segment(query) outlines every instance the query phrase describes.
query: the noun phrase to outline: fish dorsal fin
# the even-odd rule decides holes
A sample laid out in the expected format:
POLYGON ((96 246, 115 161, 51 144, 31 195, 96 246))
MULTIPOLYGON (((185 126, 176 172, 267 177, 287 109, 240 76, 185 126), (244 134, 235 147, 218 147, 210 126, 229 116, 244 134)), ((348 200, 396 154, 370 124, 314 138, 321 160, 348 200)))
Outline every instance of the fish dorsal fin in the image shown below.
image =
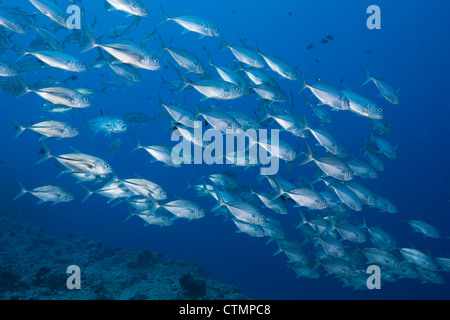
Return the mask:
POLYGON ((72 151, 75 153, 81 153, 79 150, 73 147, 71 147, 72 151))

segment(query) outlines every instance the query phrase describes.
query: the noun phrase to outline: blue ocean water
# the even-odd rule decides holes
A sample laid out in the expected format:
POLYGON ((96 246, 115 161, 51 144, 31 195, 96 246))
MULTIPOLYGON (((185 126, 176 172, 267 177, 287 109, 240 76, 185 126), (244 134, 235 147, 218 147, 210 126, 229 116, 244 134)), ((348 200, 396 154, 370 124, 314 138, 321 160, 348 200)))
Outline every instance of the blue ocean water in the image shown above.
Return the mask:
MULTIPOLYGON (((45 114, 38 107, 45 101, 33 92, 17 99, 7 92, 0 91, 1 111, 1 201, 23 211, 29 220, 59 237, 69 233, 98 239, 109 245, 160 252, 168 258, 194 260, 203 265, 210 277, 235 285, 247 296, 257 299, 448 299, 450 277, 442 271, 446 284, 421 283, 419 279, 399 279, 395 282, 382 282, 381 290, 353 290, 322 270, 320 279, 296 278, 296 273, 286 268, 286 256, 272 254, 278 249, 274 242, 265 245, 267 238, 254 238, 236 231, 236 225, 209 211, 216 204, 210 199, 197 196, 193 190, 184 191, 188 179, 192 184, 200 178, 199 167, 206 175, 230 169, 238 174, 237 182, 242 185, 251 184, 262 190, 264 185, 257 182, 258 168, 243 169, 222 165, 186 165, 179 168, 167 167, 158 162, 150 163, 150 156, 142 150, 130 153, 135 145, 135 134, 145 144, 174 144, 170 140, 169 119, 163 116, 143 124, 129 123, 127 132, 106 137, 101 132, 96 137, 84 122, 100 114, 100 110, 107 114, 122 116, 129 112, 142 112, 150 116, 158 115, 158 89, 165 101, 173 100, 181 103, 186 95, 191 111, 195 100, 205 109, 210 101, 200 103, 201 95, 192 89, 175 95, 162 83, 161 76, 168 80, 178 80, 175 71, 164 67, 157 71, 141 71, 142 81, 128 88, 107 89, 107 95, 100 93, 90 98, 92 106, 81 111, 71 110, 68 116, 45 114), (27 130, 19 138, 12 140, 15 130, 8 119, 13 119, 25 125, 42 121, 43 117, 72 123, 81 133, 76 139, 46 140, 52 154, 66 153, 75 148, 85 153, 102 157, 115 137, 123 140, 119 152, 106 159, 120 178, 131 178, 137 174, 161 185, 172 201, 177 196, 194 200, 206 208, 206 217, 193 221, 176 220, 170 227, 143 226, 144 222, 136 217, 124 222, 129 213, 123 205, 111 207, 103 196, 93 195, 83 204, 84 190, 68 174, 54 180, 58 172, 53 159, 40 164, 34 164, 41 157, 38 136, 27 130), (12 202, 19 189, 16 178, 28 188, 35 188, 46 183, 64 186, 74 193, 75 201, 52 206, 48 203, 37 205, 37 199, 29 195, 12 202)), ((449 240, 425 238, 411 230, 405 219, 421 219, 437 227, 444 237, 450 236, 449 170, 450 150, 448 141, 450 112, 447 99, 450 43, 448 17, 450 5, 447 1, 285 1, 229 1, 217 2, 199 1, 165 1, 160 3, 172 17, 192 12, 211 21, 218 26, 230 44, 238 44, 240 37, 259 46, 260 52, 277 55, 302 71, 308 83, 315 82, 317 74, 326 82, 343 90, 346 86, 376 101, 383 109, 384 117, 392 126, 392 133, 385 138, 398 147, 396 160, 382 158, 385 168, 376 179, 363 181, 364 185, 392 200, 399 210, 395 215, 365 206, 361 212, 351 212, 351 217, 361 225, 364 216, 369 226, 380 226, 396 239, 398 247, 413 247, 434 257, 450 257, 449 240), (365 77, 362 66, 399 90, 400 104, 392 105, 381 97, 372 82, 362 87, 365 77), (368 6, 374 4, 381 8, 381 30, 369 30, 366 25, 368 6), (334 39, 320 43, 329 34, 334 39)), ((157 28, 167 44, 173 36, 172 46, 185 48, 206 63, 209 52, 215 63, 232 66, 234 57, 229 50, 219 51, 220 38, 201 38, 195 33, 182 34, 183 28, 170 20, 157 28)), ((350 153, 362 159, 361 139, 370 140, 371 121, 347 111, 331 112, 333 118, 333 124, 323 124, 350 153)), ((96 37, 106 33, 113 26, 131 21, 123 12, 106 12, 102 1, 83 1, 87 21, 92 22, 97 18, 96 37)), ((280 78, 266 66, 265 70, 276 79, 285 93, 293 92, 296 113, 305 114, 313 124, 321 125, 299 93, 301 83, 280 78)), ((158 3, 146 1, 150 14, 124 38, 139 42, 145 33, 150 33, 163 17, 158 3)), ((100 81, 113 80, 112 71, 106 68, 75 75, 79 78, 68 86, 101 88, 100 81)), ((257 94, 228 101, 210 100, 221 110, 232 106, 249 114, 257 108, 257 94)), ((43 69, 23 76, 28 84, 49 76, 62 80, 70 77, 73 73, 52 69, 43 69)), ((301 222, 297 210, 289 203, 289 215, 281 217, 270 214, 282 222, 288 233, 301 239, 300 233, 291 226, 301 222)), ((290 177, 282 160, 280 175, 295 182, 300 173, 310 177, 313 170, 311 164, 295 168, 290 177)), ((65 51, 87 61, 98 57, 97 49, 82 54, 79 45, 68 44, 65 51)), ((35 37, 35 32, 31 30, 24 35, 13 35, 13 40, 26 47, 35 37)), ((282 131, 279 137, 295 144, 302 140, 282 131)), ((28 1, 21 1, 20 9, 30 13, 37 11, 28 1)), ((10 50, 0 58, 14 63, 18 54, 10 50)), ((157 51, 161 44, 151 39, 147 49, 157 51)), ((39 25, 51 24, 47 17, 37 16, 39 25)), ((16 2, 4 0, 2 6, 17 7, 16 2)), ((172 58, 164 52, 161 65, 172 58)), ((57 34, 61 40, 68 34, 62 29, 57 34)), ((114 43, 113 39, 103 37, 101 43, 114 43)), ((70 2, 57 1, 64 9, 70 2)))

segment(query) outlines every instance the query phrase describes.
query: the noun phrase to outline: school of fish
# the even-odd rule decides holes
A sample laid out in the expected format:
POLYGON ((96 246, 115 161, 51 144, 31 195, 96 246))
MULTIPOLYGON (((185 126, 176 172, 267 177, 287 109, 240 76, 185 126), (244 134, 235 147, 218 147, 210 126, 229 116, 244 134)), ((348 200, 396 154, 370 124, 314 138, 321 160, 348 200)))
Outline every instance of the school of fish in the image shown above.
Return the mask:
MULTIPOLYGON (((83 7, 81 13, 81 29, 68 28, 66 9, 51 0, 29 0, 24 9, 9 7, 0 2, 0 53, 15 52, 16 61, 0 59, 0 89, 18 99, 31 93, 40 97, 43 120, 26 126, 21 119, 9 119, 16 130, 13 139, 33 131, 39 135, 43 153, 37 164, 52 159, 58 168, 58 175, 69 174, 85 191, 84 203, 95 194, 105 197, 112 206, 125 205, 128 218, 140 218, 148 225, 168 227, 180 219, 193 220, 206 218, 212 214, 221 215, 236 226, 237 231, 252 237, 260 237, 277 244, 275 254, 284 253, 288 266, 297 276, 314 279, 330 273, 345 286, 363 290, 367 288, 366 264, 375 264, 381 268, 383 281, 393 282, 403 277, 438 284, 445 282, 441 272, 450 271, 450 258, 436 257, 411 247, 397 247, 395 238, 380 227, 367 225, 365 208, 374 208, 385 215, 398 213, 397 207, 390 199, 364 185, 364 179, 376 179, 384 170, 383 162, 395 159, 397 147, 387 138, 393 128, 385 119, 381 104, 387 109, 399 104, 399 91, 363 67, 366 79, 360 83, 371 87, 380 96, 372 99, 360 94, 357 88, 338 88, 317 77, 314 82, 304 73, 274 53, 260 51, 259 44, 253 45, 243 39, 238 43, 228 42, 223 30, 208 20, 190 13, 182 16, 170 16, 162 7, 160 12, 151 12, 141 0, 105 0, 105 15, 114 10, 123 13, 123 20, 110 28, 106 34, 96 35, 96 27, 102 22, 98 13, 94 21, 87 21, 83 7), (249 142, 279 158, 287 174, 261 175, 255 171, 254 181, 239 181, 238 170, 253 170, 260 165, 246 154, 233 153, 222 156, 228 159, 239 159, 239 165, 215 165, 213 174, 201 173, 197 184, 188 184, 185 191, 210 200, 211 206, 206 208, 188 197, 166 193, 165 187, 136 172, 134 177, 121 177, 120 168, 114 170, 106 160, 119 152, 133 152, 133 156, 152 159, 151 167, 168 166, 174 169, 184 165, 173 161, 171 145, 142 145, 138 136, 132 137, 137 145, 132 151, 120 148, 130 124, 143 125, 149 121, 167 121, 169 130, 159 135, 168 137, 173 132, 194 145, 206 148, 210 142, 196 139, 194 133, 199 121, 226 134, 227 130, 271 128, 279 129, 281 137, 277 146, 270 140, 249 142), (54 138, 59 141, 79 136, 80 130, 65 121, 50 120, 62 114, 81 115, 84 109, 94 107, 90 97, 115 88, 126 90, 142 80, 142 72, 157 72, 161 74, 161 84, 171 95, 171 101, 160 101, 135 112, 124 112, 123 117, 105 113, 84 122, 94 135, 103 133, 112 140, 105 154, 91 155, 72 148, 61 154, 53 154, 47 143, 54 138), (361 155, 350 154, 326 127, 334 121, 331 111, 348 112, 366 119, 371 128, 370 136, 362 140, 361 155), (193 53, 176 44, 176 36, 165 40, 160 31, 174 22, 182 35, 192 33, 198 34, 198 46, 207 36, 229 59, 229 65, 219 64, 210 53, 204 62, 193 53), (71 86, 79 73, 92 73, 93 78, 101 70, 106 70, 116 77, 110 81, 99 80, 100 89, 71 86), (30 78, 44 68, 63 69, 69 76, 64 79, 42 78, 32 84, 30 78), (225 103, 253 95, 253 112, 221 107, 225 103), (139 29, 143 19, 153 20, 154 29, 147 31, 139 42, 124 37, 139 29), (298 83, 298 92, 285 93, 281 85, 283 80, 298 83), (279 216, 291 216, 296 226, 288 226, 279 221, 279 216), (82 60, 83 52, 96 52, 97 58, 91 61, 82 60), (22 43, 22 34, 32 34, 37 37, 32 43, 22 43), (301 107, 294 105, 294 95, 305 101, 301 107), (70 46, 79 46, 78 53, 64 51, 70 46), (305 115, 305 106, 309 106, 315 119, 305 115), (160 49, 148 50, 148 43, 156 43, 160 49), (145 115, 147 110, 158 110, 154 117, 145 115), (311 171, 315 174, 309 179, 302 173, 311 171), (291 174, 295 170, 300 170, 301 174, 291 174), (103 187, 91 187, 100 182, 103 187)), ((40 203, 49 202, 53 204, 74 201, 73 193, 64 187, 49 184, 28 189, 18 180, 20 191, 14 200, 28 193, 38 198, 40 203)), ((444 238, 434 226, 417 219, 406 220, 414 231, 431 238, 444 238)), ((72 4, 82 5, 81 1, 70 0, 72 4)), ((112 91, 110 95, 120 95, 119 91, 112 91)))

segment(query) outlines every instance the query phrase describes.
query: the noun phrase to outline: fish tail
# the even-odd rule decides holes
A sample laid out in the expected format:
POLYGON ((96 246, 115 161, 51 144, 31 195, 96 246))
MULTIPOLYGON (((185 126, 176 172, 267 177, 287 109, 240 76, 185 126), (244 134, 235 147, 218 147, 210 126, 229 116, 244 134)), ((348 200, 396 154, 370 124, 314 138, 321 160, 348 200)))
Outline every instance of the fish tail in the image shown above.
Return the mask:
POLYGON ((141 146, 139 139, 138 141, 137 135, 135 135, 135 139, 136 145, 134 149, 131 149, 133 150, 129 153, 131 153, 141 148, 142 148, 142 144, 141 146))
POLYGON ((281 253, 282 252, 284 251, 280 248, 272 255, 275 256, 281 253))
POLYGON ((159 32, 158 33, 158 39, 160 42, 162 47, 158 50, 159 54, 160 52, 162 53, 167 47, 162 38, 159 32))
POLYGON ((273 180, 276 186, 276 192, 274 196, 273 196, 271 200, 273 201, 278 198, 282 196, 284 193, 285 195, 285 191, 279 183, 278 181, 274 180, 273 180))
MULTIPOLYGON (((215 211, 221 207, 226 204, 223 199, 222 197, 216 188, 214 186, 214 191, 217 196, 218 200, 217 204, 211 209, 212 212, 215 211)), ((206 186, 204 183, 205 188, 206 190, 206 186)))
POLYGON ((56 180, 57 179, 64 174, 68 172, 61 166, 56 162, 55 161, 55 166, 57 167, 59 172, 58 173, 55 177, 54 179, 56 180))
POLYGON ((301 218, 301 222, 295 227, 297 229, 306 224, 307 222, 306 218, 305 217, 301 211, 299 209, 298 211, 301 218))
POLYGON ((14 43, 16 47, 19 51, 19 55, 15 62, 17 62, 19 61, 27 55, 31 53, 30 50, 28 50, 20 45, 20 44, 14 42, 14 43))
POLYGON ((126 203, 126 206, 128 210, 129 214, 125 220, 123 221, 126 222, 130 219, 130 218, 136 214, 136 212, 135 214, 128 203, 126 203))
POLYGON ((37 164, 41 163, 53 157, 53 155, 51 155, 50 151, 47 146, 43 140, 41 140, 41 144, 45 152, 43 157, 35 163, 37 164))
POLYGON ((208 52, 208 64, 212 66, 214 66, 214 65, 211 54, 212 53, 208 52))
POLYGON ((271 118, 271 115, 268 107, 266 106, 268 105, 263 105, 264 112, 264 116, 263 117, 258 123, 259 124, 263 123, 265 121, 271 118))
POLYGON ((13 201, 16 200, 28 192, 23 185, 19 180, 17 180, 18 186, 19 184, 20 189, 19 193, 13 198, 13 201))
POLYGON ((224 35, 222 33, 222 38, 223 42, 221 44, 220 42, 219 49, 222 51, 226 49, 228 47, 229 47, 228 43, 224 35))
POLYGON ((15 139, 24 132, 27 128, 21 125, 21 124, 14 120, 13 119, 9 119, 12 124, 14 125, 17 130, 14 136, 13 135, 13 139, 15 139))
POLYGON ((158 96, 159 102, 157 108, 160 109, 161 109, 161 108, 164 104, 162 100, 161 94, 159 89, 158 91, 158 96))
POLYGON ((311 124, 307 119, 305 114, 303 114, 303 119, 305 126, 305 130, 307 130, 311 128, 311 124))
POLYGON ((190 182, 189 179, 186 179, 187 183, 187 185, 185 189, 182 191, 186 191, 193 187, 190 182))
POLYGON ((84 203, 94 192, 90 190, 90 189, 83 185, 80 185, 84 190, 86 193, 86 194, 82 200, 81 203, 84 203))
POLYGON ((252 195, 256 194, 256 193, 253 188, 250 182, 249 181, 248 187, 249 185, 249 193, 252 195))
POLYGON ((175 69, 178 75, 179 76, 182 83, 180 85, 176 90, 176 93, 179 93, 186 89, 187 87, 191 85, 191 83, 189 81, 182 72, 177 69, 175 69))
POLYGON ((86 46, 84 47, 80 53, 83 53, 88 51, 97 47, 99 47, 99 44, 95 41, 94 37, 90 34, 91 33, 85 32, 85 34, 87 38, 88 42, 86 46))
POLYGON ((311 148, 310 147, 308 143, 306 143, 306 152, 307 158, 303 160, 303 161, 299 163, 299 165, 303 165, 308 163, 314 160, 314 159, 311 148))
POLYGON ((26 82, 22 79, 20 77, 16 77, 17 81, 18 81, 22 88, 22 91, 16 95, 16 98, 22 97, 23 96, 30 92, 34 91, 32 90, 31 90, 26 82))
POLYGON ((363 66, 362 66, 364 73, 365 71, 366 79, 362 85, 365 85, 373 79, 373 78, 369 71, 363 66))
POLYGON ((302 80, 302 86, 299 92, 300 93, 305 90, 308 86, 308 85, 305 79, 304 75, 302 71, 300 71, 301 76, 302 80))
POLYGON ((163 18, 158 24, 157 26, 159 26, 171 19, 161 5, 160 7, 164 17, 163 18))

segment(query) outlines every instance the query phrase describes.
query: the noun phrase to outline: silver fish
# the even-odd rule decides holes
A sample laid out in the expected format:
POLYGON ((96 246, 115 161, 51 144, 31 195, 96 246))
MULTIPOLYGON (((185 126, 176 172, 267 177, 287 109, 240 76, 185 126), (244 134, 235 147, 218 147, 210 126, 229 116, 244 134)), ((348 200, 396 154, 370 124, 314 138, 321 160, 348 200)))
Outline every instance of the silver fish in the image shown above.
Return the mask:
POLYGON ((399 146, 393 146, 386 140, 377 135, 372 132, 371 135, 371 140, 377 145, 379 149, 384 155, 390 159, 395 159, 396 157, 396 150, 399 146))
POLYGON ((203 63, 193 54, 184 49, 180 48, 170 48, 165 45, 161 37, 159 37, 160 41, 162 45, 162 49, 159 51, 165 50, 169 53, 178 64, 180 66, 190 72, 197 74, 205 74, 205 67, 203 63))
POLYGON ((228 82, 222 80, 210 79, 201 80, 194 82, 189 81, 181 72, 177 70, 179 76, 181 80, 181 84, 177 91, 180 92, 190 86, 199 92, 204 96, 201 100, 205 100, 211 98, 221 100, 226 100, 235 99, 241 97, 243 93, 240 87, 232 83, 228 82))
POLYGON ((109 164, 105 161, 97 157, 85 154, 78 151, 68 154, 62 154, 58 156, 52 155, 49 150, 46 144, 42 140, 41 142, 42 146, 44 150, 44 156, 36 163, 42 163, 50 158, 54 158, 63 165, 67 168, 74 172, 81 173, 91 174, 96 176, 105 177, 110 175, 113 173, 112 169, 109 164))
POLYGON ((353 179, 353 172, 348 165, 344 162, 335 157, 331 156, 327 156, 319 158, 313 154, 308 144, 305 145, 307 150, 306 154, 307 156, 303 161, 298 164, 303 165, 313 161, 322 171, 325 175, 343 181, 348 181, 353 179))
POLYGON ((372 179, 377 178, 378 174, 375 168, 364 162, 355 158, 347 161, 347 165, 350 167, 354 174, 355 175, 361 178, 368 178, 372 179))
POLYGON ((302 73, 303 85, 300 91, 301 92, 307 88, 311 90, 311 91, 316 97, 322 105, 327 105, 334 109, 341 110, 347 110, 350 108, 349 103, 349 99, 339 90, 333 87, 322 82, 319 82, 313 85, 308 85, 302 73))
POLYGON ((141 178, 136 178, 134 179, 126 179, 121 181, 126 187, 136 195, 148 198, 151 197, 157 200, 165 200, 167 197, 166 191, 162 187, 155 183, 151 181, 141 178))
POLYGON ((262 84, 254 86, 251 87, 262 99, 277 102, 284 102, 288 99, 287 98, 286 94, 280 89, 266 84, 262 84))
POLYGON ((152 145, 146 146, 142 146, 136 136, 135 138, 136 142, 136 146, 135 147, 131 152, 133 152, 139 149, 144 149, 157 161, 163 162, 165 165, 173 167, 180 167, 181 165, 174 162, 173 162, 171 150, 164 146, 152 145))
POLYGON ((229 48, 235 57, 241 62, 252 67, 259 68, 263 68, 264 66, 264 61, 257 52, 247 47, 243 46, 230 46, 227 42, 224 36, 222 35, 223 42, 224 42, 222 46, 221 45, 221 50, 223 50, 227 48, 229 48))
POLYGON ((305 188, 298 188, 287 191, 283 189, 283 188, 278 182, 274 182, 276 183, 278 192, 272 199, 273 200, 283 195, 286 195, 295 202, 296 202, 297 206, 301 206, 316 210, 321 210, 326 208, 327 206, 326 200, 317 192, 311 189, 305 188))
POLYGON ((85 72, 87 69, 85 64, 77 58, 71 55, 57 51, 35 51, 25 50, 22 54, 18 59, 18 60, 27 55, 32 55, 34 56, 46 64, 51 67, 74 72, 85 72))
POLYGON ((91 195, 95 193, 103 196, 107 198, 109 203, 116 199, 127 198, 133 196, 133 193, 127 188, 123 185, 121 181, 117 179, 113 179, 113 180, 109 182, 104 186, 98 190, 92 191, 84 185, 81 185, 86 192, 86 194, 82 201, 83 204, 91 195))
POLYGON ((145 5, 139 0, 105 0, 105 7, 107 11, 119 10, 129 14, 129 15, 133 15, 141 17, 146 17, 149 15, 149 11, 145 5))
POLYGON ((279 198, 272 200, 273 196, 272 194, 266 193, 258 193, 253 190, 250 185, 250 194, 252 195, 256 195, 266 207, 272 210, 277 213, 284 215, 288 214, 288 210, 284 202, 279 198))
POLYGON ((131 65, 118 62, 108 62, 108 64, 115 73, 116 74, 132 82, 140 82, 141 80, 141 76, 139 72, 136 68, 131 65))
POLYGON ((398 212, 397 208, 390 200, 383 196, 379 194, 375 194, 375 200, 374 204, 376 208, 378 208, 381 212, 396 213, 398 212))
POLYGON ((38 123, 32 125, 27 127, 22 125, 16 121, 9 119, 17 129, 17 131, 13 138, 14 139, 16 138, 26 130, 28 129, 38 133, 44 137, 52 137, 61 139, 62 138, 69 138, 77 136, 79 134, 78 129, 69 124, 69 123, 57 121, 45 121, 38 123))
POLYGON ((240 129, 240 125, 234 118, 230 116, 226 113, 219 110, 215 110, 211 110, 200 112, 196 115, 203 117, 213 128, 218 130, 224 133, 230 133, 228 134, 236 133, 236 130, 240 129))
POLYGON ((333 190, 342 202, 343 203, 353 210, 357 211, 361 211, 362 209, 362 204, 360 200, 356 194, 351 190, 347 187, 346 187, 344 183, 338 181, 334 181, 330 179, 322 179, 322 180, 327 186, 333 190))
POLYGON ((251 224, 258 225, 262 225, 265 223, 265 219, 259 209, 248 203, 243 201, 230 202, 230 203, 224 201, 220 194, 216 193, 219 199, 217 205, 210 211, 215 211, 221 207, 221 206, 225 206, 237 220, 240 220, 251 224))
POLYGON ((250 236, 255 237, 263 237, 265 236, 265 232, 263 228, 262 227, 258 225, 254 225, 240 220, 234 219, 232 220, 239 230, 240 231, 236 231, 245 233, 250 236))
POLYGON ((294 81, 298 81, 298 75, 295 69, 287 63, 280 58, 280 57, 263 54, 259 52, 259 54, 263 57, 265 61, 272 70, 284 78, 294 81))
POLYGON ((406 260, 426 270, 433 271, 437 271, 438 267, 431 257, 425 254, 418 250, 410 248, 400 248, 399 251, 406 260))
POLYGON ((14 77, 18 75, 18 71, 17 71, 16 67, 5 61, 0 61, 0 77, 14 77))
POLYGON ((438 239, 442 237, 440 233, 437 229, 437 228, 423 221, 419 220, 407 220, 407 221, 411 226, 412 227, 414 232, 418 232, 423 234, 425 236, 438 239))
POLYGON ((88 51, 96 47, 103 49, 115 58, 123 63, 131 65, 135 67, 147 70, 159 70, 160 68, 159 60, 156 56, 156 54, 152 54, 143 49, 136 45, 130 44, 120 44, 122 43, 104 45, 97 43, 93 37, 89 34, 89 42, 87 46, 81 51, 84 52, 88 51))
POLYGON ((40 199, 39 204, 46 202, 53 202, 53 206, 54 205, 61 202, 68 202, 73 200, 74 198, 72 193, 66 189, 58 186, 48 185, 36 188, 32 190, 27 190, 20 181, 17 180, 21 190, 15 197, 13 200, 16 200, 25 194, 29 193, 35 196, 40 199))
POLYGON ((194 202, 189 200, 184 200, 180 199, 163 204, 158 204, 157 207, 161 207, 170 212, 174 215, 179 218, 192 219, 199 219, 204 217, 204 210, 201 206, 194 202))
POLYGON ((383 267, 388 267, 394 269, 396 269, 400 267, 400 262, 398 258, 393 254, 387 251, 377 248, 366 248, 362 250, 363 254, 367 257, 367 259, 376 264, 383 267))
POLYGON ((30 92, 34 92, 49 102, 56 105, 61 105, 73 108, 86 108, 90 106, 89 99, 80 93, 75 90, 70 89, 62 87, 53 87, 34 89, 29 88, 27 84, 20 80, 23 84, 23 91, 17 96, 20 97, 30 92))
POLYGON ((0 26, 2 26, 7 29, 13 32, 21 34, 25 34, 26 33, 25 28, 26 28, 24 24, 22 24, 20 20, 15 16, 5 11, 4 9, 0 8, 0 26))
POLYGON ((354 181, 347 181, 345 184, 350 190, 354 192, 361 201, 361 203, 370 206, 375 206, 376 198, 373 192, 371 191, 366 187, 354 181))
POLYGON ((44 15, 48 17, 55 22, 61 26, 65 28, 67 28, 67 26, 65 16, 62 10, 55 3, 45 0, 29 0, 31 3, 33 5, 44 15))
POLYGON ((374 83, 380 92, 380 93, 386 100, 392 104, 396 105, 399 104, 399 89, 395 90, 389 85, 384 81, 381 79, 374 78, 364 66, 363 69, 366 75, 366 79, 364 83, 362 84, 364 85, 371 81, 374 83))
POLYGON ((164 16, 163 20, 158 24, 160 25, 167 21, 173 21, 175 22, 184 28, 183 34, 189 31, 201 34, 200 35, 200 39, 205 36, 212 37, 219 37, 220 33, 219 28, 207 20, 203 18, 192 15, 175 17, 169 17, 161 6, 162 13, 163 11, 164 16))
POLYGON ((358 115, 372 119, 383 119, 383 112, 382 108, 377 105, 376 103, 365 97, 357 93, 356 93, 349 89, 345 90, 342 90, 343 94, 349 99, 349 110, 357 114, 358 115))

